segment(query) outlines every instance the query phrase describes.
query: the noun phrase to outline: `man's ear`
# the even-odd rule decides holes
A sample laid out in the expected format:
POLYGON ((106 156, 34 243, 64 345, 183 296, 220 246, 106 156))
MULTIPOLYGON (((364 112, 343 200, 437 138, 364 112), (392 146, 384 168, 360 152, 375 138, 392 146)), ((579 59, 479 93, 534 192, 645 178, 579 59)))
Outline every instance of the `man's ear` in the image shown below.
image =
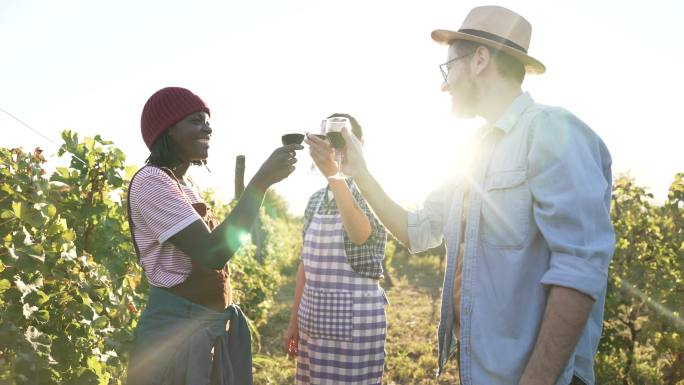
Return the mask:
POLYGON ((471 63, 471 69, 473 74, 479 75, 490 65, 491 61, 491 56, 490 52, 487 48, 483 46, 479 46, 476 50, 473 56, 471 63))

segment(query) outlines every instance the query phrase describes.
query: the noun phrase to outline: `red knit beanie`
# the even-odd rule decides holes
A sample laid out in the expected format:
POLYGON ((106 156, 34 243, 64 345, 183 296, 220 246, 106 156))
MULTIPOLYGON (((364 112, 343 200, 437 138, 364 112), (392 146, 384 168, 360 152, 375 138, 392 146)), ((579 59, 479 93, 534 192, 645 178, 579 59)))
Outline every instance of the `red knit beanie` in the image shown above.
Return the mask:
POLYGON ((144 107, 141 118, 141 131, 143 139, 149 149, 150 149, 158 137, 170 127, 184 118, 191 114, 202 111, 210 115, 210 110, 202 99, 187 89, 179 87, 168 87, 163 88, 156 92, 149 98, 144 107))

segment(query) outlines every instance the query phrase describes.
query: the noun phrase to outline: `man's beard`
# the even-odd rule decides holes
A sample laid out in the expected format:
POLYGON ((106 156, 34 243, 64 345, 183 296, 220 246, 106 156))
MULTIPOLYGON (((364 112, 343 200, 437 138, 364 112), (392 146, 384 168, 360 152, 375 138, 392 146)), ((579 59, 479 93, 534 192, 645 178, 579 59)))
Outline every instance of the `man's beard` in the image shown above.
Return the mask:
POLYGON ((468 73, 461 83, 455 86, 452 96, 452 113, 457 116, 463 118, 472 118, 477 116, 476 107, 479 103, 480 95, 479 89, 472 76, 468 73))

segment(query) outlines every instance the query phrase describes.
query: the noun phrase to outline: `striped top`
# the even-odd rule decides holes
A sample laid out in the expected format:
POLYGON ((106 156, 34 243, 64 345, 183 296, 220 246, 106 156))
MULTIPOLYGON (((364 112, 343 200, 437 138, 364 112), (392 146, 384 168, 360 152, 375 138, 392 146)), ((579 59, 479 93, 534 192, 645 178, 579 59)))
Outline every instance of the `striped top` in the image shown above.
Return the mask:
POLYGON ((170 242, 165 242, 171 237, 195 221, 202 219, 192 206, 193 203, 203 202, 196 187, 185 186, 181 184, 184 195, 179 188, 179 184, 162 170, 153 166, 145 166, 139 171, 130 184, 129 195, 131 210, 131 219, 134 225, 133 233, 140 252, 140 263, 150 284, 159 287, 171 287, 181 283, 189 276, 192 270, 192 262, 190 257, 170 242))

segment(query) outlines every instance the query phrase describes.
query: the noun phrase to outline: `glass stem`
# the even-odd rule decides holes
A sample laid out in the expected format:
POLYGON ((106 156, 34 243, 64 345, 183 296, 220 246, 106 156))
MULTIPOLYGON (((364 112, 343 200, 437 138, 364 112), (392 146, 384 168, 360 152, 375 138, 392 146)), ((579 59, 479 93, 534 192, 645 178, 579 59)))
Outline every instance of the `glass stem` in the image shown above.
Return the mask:
POLYGON ((341 164, 342 160, 341 154, 337 154, 336 157, 337 169, 337 173, 338 175, 342 174, 341 168, 341 164))

